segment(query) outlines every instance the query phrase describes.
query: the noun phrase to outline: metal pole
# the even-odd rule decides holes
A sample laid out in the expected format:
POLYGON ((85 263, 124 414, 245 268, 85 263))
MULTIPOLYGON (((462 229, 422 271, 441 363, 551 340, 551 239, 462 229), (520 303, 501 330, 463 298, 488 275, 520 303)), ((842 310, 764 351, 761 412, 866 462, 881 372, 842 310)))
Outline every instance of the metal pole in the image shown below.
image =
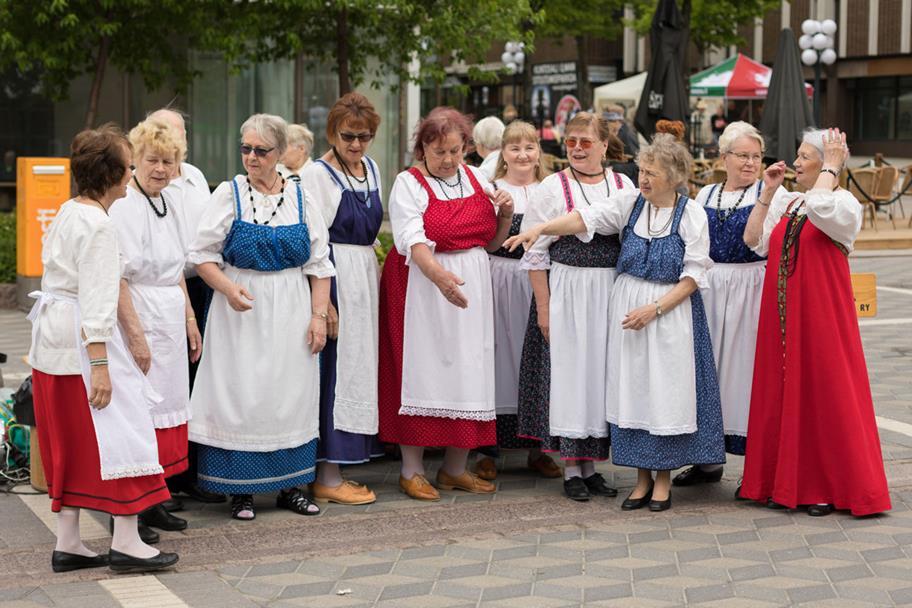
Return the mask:
POLYGON ((821 65, 820 54, 818 50, 818 57, 817 61, 814 65, 815 80, 814 89, 814 116, 815 124, 819 129, 821 124, 820 107, 820 99, 821 95, 820 91, 821 73, 821 65))

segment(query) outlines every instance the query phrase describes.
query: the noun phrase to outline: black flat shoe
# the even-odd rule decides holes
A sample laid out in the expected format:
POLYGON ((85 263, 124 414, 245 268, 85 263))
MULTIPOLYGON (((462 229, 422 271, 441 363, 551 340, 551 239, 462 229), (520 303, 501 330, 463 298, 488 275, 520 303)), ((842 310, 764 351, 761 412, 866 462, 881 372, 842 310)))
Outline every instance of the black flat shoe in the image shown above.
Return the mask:
MULTIPOLYGON (((160 540, 160 535, 140 521, 138 521, 138 532, 141 539, 144 543, 150 545, 158 543, 160 540)), ((109 520, 109 529, 112 535, 114 531, 114 520, 112 516, 109 520)))
POLYGON ((177 498, 173 498, 160 504, 168 513, 176 512, 184 510, 184 502, 177 498))
POLYGON ((66 572, 80 569, 95 568, 109 565, 109 560, 108 555, 99 555, 92 557, 69 553, 55 550, 52 554, 52 570, 56 573, 66 572))
POLYGON ((749 499, 747 499, 742 497, 741 494, 741 490, 742 486, 740 482, 734 494, 734 499, 740 501, 745 501, 749 499))
POLYGON ((618 491, 614 488, 609 486, 603 476, 599 473, 595 473, 583 480, 590 494, 596 496, 617 497, 618 491))
POLYGON ((213 504, 225 503, 228 498, 224 495, 204 490, 196 484, 191 484, 189 485, 183 486, 173 491, 177 493, 183 494, 196 501, 204 503, 213 504))
POLYGON ((308 516, 319 515, 321 511, 318 506, 305 495, 304 492, 297 488, 291 488, 293 489, 280 491, 277 497, 276 504, 277 508, 287 509, 298 514, 308 516))
POLYGON ((565 495, 572 500, 583 502, 590 500, 591 496, 587 483, 579 476, 575 476, 563 481, 565 495))
POLYGON ((178 562, 179 558, 178 554, 161 552, 157 555, 149 558, 139 558, 111 549, 109 553, 109 565, 111 570, 120 573, 137 573, 142 572, 155 571, 171 567, 178 562))
POLYGON ((773 510, 787 510, 788 508, 787 506, 774 502, 771 498, 767 500, 766 507, 773 510))
POLYGON ((144 525, 168 531, 180 531, 186 529, 188 525, 187 521, 181 518, 175 516, 166 511, 162 505, 157 505, 139 514, 139 519, 144 525))
POLYGON ((636 510, 647 506, 651 500, 654 486, 651 486, 648 492, 643 497, 637 498, 631 498, 632 492, 623 502, 621 506, 622 510, 636 510))
POLYGON ((822 504, 818 505, 817 504, 813 505, 809 505, 807 509, 807 515, 815 517, 820 517, 828 515, 834 510, 833 505, 829 504, 822 504))
POLYGON ((667 510, 671 508, 671 492, 669 491, 668 499, 662 500, 650 500, 649 505, 649 510, 653 512, 659 512, 667 510))
POLYGON ((689 486, 707 483, 716 483, 721 481, 723 474, 723 468, 709 472, 704 471, 700 466, 695 465, 684 471, 673 478, 672 485, 680 487, 689 486))

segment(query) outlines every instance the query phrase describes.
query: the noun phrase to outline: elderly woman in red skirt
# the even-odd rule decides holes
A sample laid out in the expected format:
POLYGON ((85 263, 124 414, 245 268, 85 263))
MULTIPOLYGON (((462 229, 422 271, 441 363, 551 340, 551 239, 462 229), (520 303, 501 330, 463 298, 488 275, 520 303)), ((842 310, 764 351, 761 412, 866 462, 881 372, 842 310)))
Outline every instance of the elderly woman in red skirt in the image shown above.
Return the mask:
POLYGON ((117 328, 120 267, 116 229, 107 213, 112 204, 126 194, 132 151, 123 133, 112 127, 80 132, 73 141, 71 165, 79 196, 62 204, 48 231, 41 256, 44 267, 41 291, 31 295, 38 299, 29 316, 33 324, 30 360, 33 370, 33 390, 36 419, 52 511, 58 513, 57 545, 52 557, 52 570, 59 572, 110 565, 111 569, 123 572, 157 570, 177 563, 177 553, 162 553, 141 541, 137 526, 137 514, 170 498, 162 473, 150 408, 161 401, 133 360, 117 328), (86 547, 79 536, 79 514, 84 507, 114 515, 114 532, 109 555, 98 555, 86 547))
POLYGON ((741 497, 765 502, 772 508, 794 508, 803 504, 810 516, 823 516, 838 508, 860 517, 891 509, 865 360, 855 311, 848 258, 862 223, 862 207, 851 193, 839 187, 838 178, 848 156, 845 134, 833 129, 806 132, 794 163, 798 182, 807 193, 789 193, 780 189, 786 165, 782 161, 765 169, 763 191, 745 226, 744 242, 760 255, 769 255, 762 295, 741 497))
POLYGON ((423 459, 424 446, 446 446, 443 464, 436 476, 439 489, 458 489, 474 493, 493 493, 496 487, 466 469, 469 449, 496 444, 493 303, 491 276, 487 252, 497 250, 509 232, 514 206, 507 190, 495 190, 479 171, 462 163, 471 128, 470 119, 452 108, 438 107, 419 123, 415 138, 415 165, 398 175, 390 193, 389 211, 395 246, 386 259, 380 285, 380 344, 379 419, 380 440, 402 446, 401 491, 418 500, 439 500, 439 492, 426 480, 423 459))

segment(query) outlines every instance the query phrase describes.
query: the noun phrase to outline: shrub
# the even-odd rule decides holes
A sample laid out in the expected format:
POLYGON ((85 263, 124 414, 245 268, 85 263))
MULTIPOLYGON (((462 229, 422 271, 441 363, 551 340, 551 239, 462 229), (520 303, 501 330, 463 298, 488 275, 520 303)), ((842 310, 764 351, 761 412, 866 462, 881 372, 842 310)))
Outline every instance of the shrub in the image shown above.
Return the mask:
POLYGON ((377 239, 380 245, 375 247, 375 252, 377 256, 378 263, 382 266, 388 253, 394 244, 392 233, 384 232, 379 232, 377 239))
POLYGON ((14 283, 16 280, 16 222, 14 213, 0 213, 0 283, 14 283))

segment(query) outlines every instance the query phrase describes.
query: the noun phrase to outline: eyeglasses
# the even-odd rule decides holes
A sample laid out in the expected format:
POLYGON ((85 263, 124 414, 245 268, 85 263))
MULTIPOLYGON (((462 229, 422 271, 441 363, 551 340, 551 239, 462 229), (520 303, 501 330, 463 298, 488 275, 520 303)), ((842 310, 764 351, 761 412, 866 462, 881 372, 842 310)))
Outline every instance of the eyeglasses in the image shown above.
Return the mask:
POLYGON ((594 145, 595 141, 589 139, 581 138, 569 137, 565 139, 565 144, 568 149, 574 148, 578 146, 584 150, 588 150, 594 145))
POLYGON ((254 147, 247 144, 242 144, 239 146, 239 150, 242 156, 247 156, 252 152, 259 158, 263 158, 275 149, 275 147, 269 148, 254 147))
POLYGON ((741 163, 745 164, 751 161, 755 163, 760 163, 762 160, 762 156, 758 154, 750 154, 738 152, 739 153, 729 153, 738 159, 741 163))
POLYGON ((373 133, 362 133, 354 134, 356 133, 339 132, 339 135, 345 143, 353 143, 356 139, 363 143, 368 143, 373 139, 374 135, 373 133))

